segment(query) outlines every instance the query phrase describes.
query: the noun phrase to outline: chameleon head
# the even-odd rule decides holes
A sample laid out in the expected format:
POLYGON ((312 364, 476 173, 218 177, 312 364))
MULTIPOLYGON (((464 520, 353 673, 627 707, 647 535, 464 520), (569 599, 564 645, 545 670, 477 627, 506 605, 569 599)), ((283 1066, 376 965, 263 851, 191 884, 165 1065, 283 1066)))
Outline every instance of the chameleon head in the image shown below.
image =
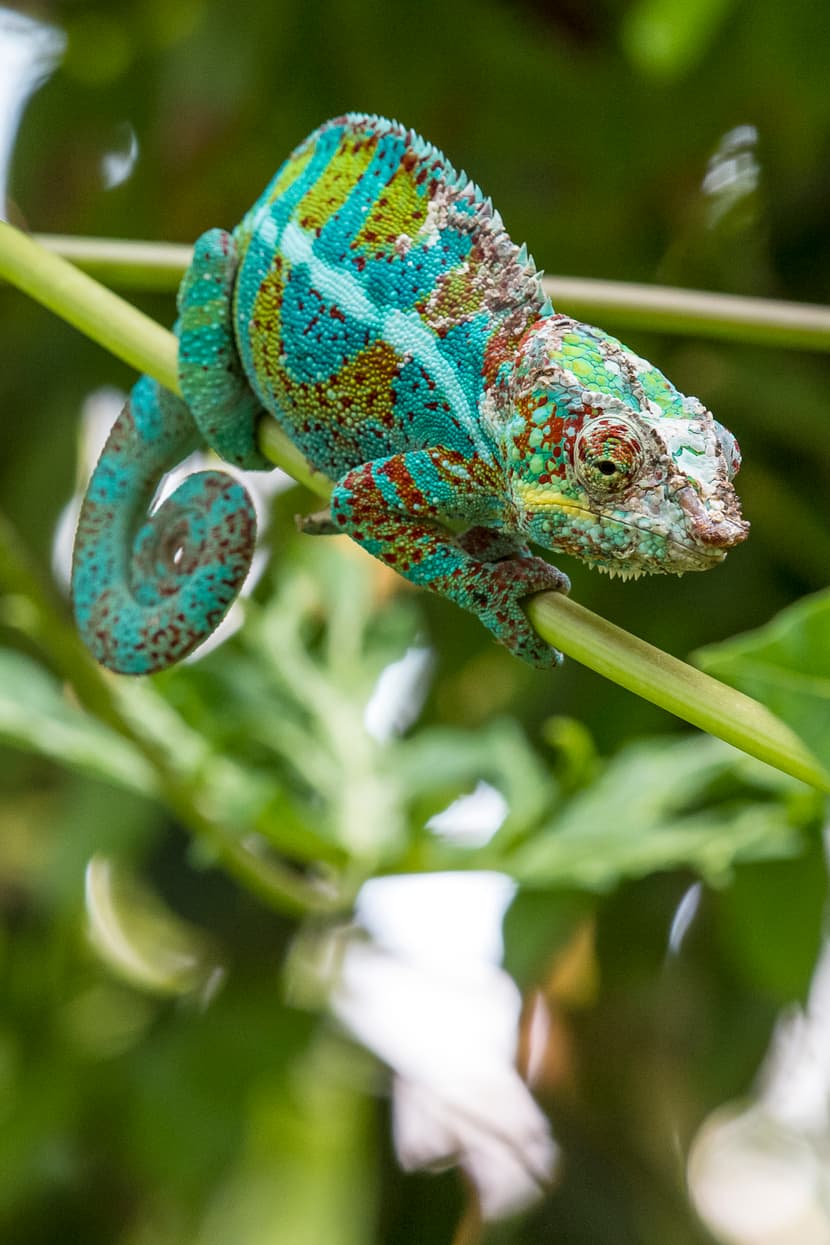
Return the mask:
POLYGON ((518 528, 539 545, 575 555, 593 567, 626 577, 647 573, 704 570, 714 565, 749 534, 732 483, 741 463, 737 441, 697 399, 681 395, 662 373, 601 331, 557 314, 538 320, 521 341, 508 385, 510 407, 498 427, 518 528))

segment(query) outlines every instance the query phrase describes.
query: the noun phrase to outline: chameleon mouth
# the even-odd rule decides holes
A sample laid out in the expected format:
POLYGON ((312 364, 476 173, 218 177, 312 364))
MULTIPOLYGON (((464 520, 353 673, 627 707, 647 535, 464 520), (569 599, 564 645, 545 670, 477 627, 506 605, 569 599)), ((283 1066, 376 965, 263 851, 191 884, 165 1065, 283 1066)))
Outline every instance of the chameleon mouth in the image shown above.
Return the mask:
POLYGON ((630 560, 623 557, 613 561, 590 561, 586 559, 586 563, 590 568, 623 580, 632 580, 654 574, 675 574, 679 576, 689 572, 709 570, 723 561, 726 555, 724 550, 704 553, 680 542, 670 541, 674 549, 682 551, 682 556, 668 561, 660 561, 656 559, 646 559, 630 560))
MULTIPOLYGON (((681 575, 689 572, 710 570, 725 560, 727 548, 695 544, 665 536, 667 556, 645 555, 633 551, 633 556, 624 554, 618 559, 591 564, 598 569, 628 579, 636 578, 649 574, 674 574, 681 575)), ((620 524, 636 531, 641 530, 630 524, 620 524)))

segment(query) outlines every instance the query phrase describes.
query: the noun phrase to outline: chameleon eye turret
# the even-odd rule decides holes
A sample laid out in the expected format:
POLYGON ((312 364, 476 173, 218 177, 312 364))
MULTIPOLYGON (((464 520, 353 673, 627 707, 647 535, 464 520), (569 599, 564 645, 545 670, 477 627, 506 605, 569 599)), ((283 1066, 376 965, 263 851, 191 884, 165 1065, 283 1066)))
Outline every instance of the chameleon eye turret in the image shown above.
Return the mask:
POLYGON ((642 440, 635 427, 627 419, 610 416, 599 416, 583 423, 573 441, 573 468, 575 477, 583 484, 587 492, 599 500, 624 492, 635 486, 642 472, 646 457, 642 440))
POLYGON ((233 233, 212 229, 199 240, 179 294, 179 370, 183 401, 144 377, 135 387, 95 470, 78 525, 73 576, 74 607, 81 633, 97 658, 120 673, 151 673, 186 655, 215 628, 245 579, 254 540, 254 511, 243 487, 218 471, 193 475, 151 518, 146 513, 162 475, 201 443, 246 469, 268 467, 256 448, 256 420, 273 417, 314 467, 334 480, 330 522, 308 524, 309 532, 342 531, 409 580, 471 611, 516 655, 542 668, 562 659, 534 632, 522 602, 538 590, 569 591, 567 576, 529 550, 526 541, 574 554, 595 568, 625 575, 708 568, 748 533, 731 482, 741 462, 736 441, 697 400, 680 394, 660 372, 601 331, 554 313, 528 251, 512 242, 491 202, 433 146, 396 122, 352 113, 323 124, 292 153, 233 233))

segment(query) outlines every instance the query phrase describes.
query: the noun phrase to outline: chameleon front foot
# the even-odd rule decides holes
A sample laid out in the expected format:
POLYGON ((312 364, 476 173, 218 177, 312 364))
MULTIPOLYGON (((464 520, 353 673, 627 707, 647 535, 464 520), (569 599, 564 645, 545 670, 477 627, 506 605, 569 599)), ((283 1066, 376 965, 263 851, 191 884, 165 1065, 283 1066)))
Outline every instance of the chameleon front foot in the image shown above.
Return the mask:
POLYGON ((543 559, 532 556, 518 556, 488 564, 486 582, 472 591, 470 607, 478 614, 481 620, 512 653, 537 668, 549 669, 561 664, 563 657, 559 651, 545 642, 532 627, 523 608, 523 602, 536 593, 543 591, 570 592, 570 581, 566 575, 543 559))

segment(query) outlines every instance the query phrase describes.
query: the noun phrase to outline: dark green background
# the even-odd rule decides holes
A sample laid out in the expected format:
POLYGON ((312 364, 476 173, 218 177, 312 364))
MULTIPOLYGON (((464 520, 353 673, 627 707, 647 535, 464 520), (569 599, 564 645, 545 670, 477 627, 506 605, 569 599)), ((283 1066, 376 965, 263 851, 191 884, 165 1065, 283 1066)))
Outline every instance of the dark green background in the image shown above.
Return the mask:
MULTIPOLYGON (((670 284, 822 303, 830 286, 830 8, 801 0, 676 0, 379 4, 138 0, 16 6, 68 32, 66 56, 26 108, 12 160, 8 217, 32 230, 188 242, 210 225, 232 227, 292 147, 327 116, 358 109, 396 117, 429 138, 491 194, 510 231, 548 272, 670 284), (756 127, 741 156, 758 174, 733 201, 703 191, 706 172, 735 126, 756 127), (123 149, 132 126, 140 155, 126 183, 107 191, 99 167, 106 152, 123 149)), ((298 928, 196 858, 165 802, 126 791, 60 759, 38 726, 34 742, 6 724, 0 769, 0 1239, 9 1241, 214 1242, 216 1206, 240 1198, 240 1242, 321 1240, 416 1243, 452 1239, 465 1199, 456 1176, 402 1176, 393 1155, 383 1083, 315 1010, 286 1003, 280 975, 298 928), (210 933, 230 967, 225 987, 208 1008, 140 993, 97 963, 83 939, 83 865, 94 850, 128 861, 174 910, 210 933)), ((691 783, 682 800, 684 815, 704 811, 727 844, 741 810, 775 807, 778 829, 747 851, 666 850, 625 863, 611 850, 600 886, 535 860, 506 926, 508 962, 526 991, 547 980, 553 953, 582 921, 595 921, 598 987, 583 1007, 560 1004, 573 1070, 541 1094, 567 1158, 558 1188, 525 1218, 492 1230, 493 1242, 687 1243, 711 1240, 689 1208, 668 1120, 685 1147, 710 1109, 749 1090, 780 1007, 805 995, 818 945, 826 876, 809 795, 736 769, 700 776, 684 751, 691 783), (698 917, 669 973, 663 961, 672 914, 700 869, 707 880, 698 917)), ((562 558, 578 600, 678 656, 762 625, 782 608, 825 585, 830 558, 826 357, 627 332, 626 340, 707 404, 740 439, 745 464, 738 483, 753 536, 713 573, 620 585, 562 558)), ((640 737, 679 731, 679 723, 573 663, 548 677, 520 667, 472 620, 439 600, 411 597, 367 630, 367 651, 393 655, 419 625, 436 641, 437 671, 413 745, 468 749, 471 760, 406 806, 410 831, 444 801, 498 769, 482 738, 494 720, 519 733, 521 755, 551 784, 520 832, 529 842, 555 825, 570 796, 600 782, 608 759, 640 737)), ((78 416, 85 394, 102 384, 130 385, 128 369, 14 291, 0 287, 3 508, 46 573, 55 522, 75 485, 78 416)), ((271 760, 249 705, 268 716, 269 680, 259 686, 254 632, 159 687, 196 735, 255 774, 277 770, 300 835, 316 831, 314 800, 271 760)), ((280 505, 271 533, 278 552, 257 596, 265 605, 282 569, 324 584, 342 573, 290 533, 295 497, 280 505)), ((3 608, 5 651, 56 670, 54 658, 31 638, 16 597, 3 608)), ((654 753, 666 791, 654 800, 670 822, 673 761, 654 753)), ((805 675, 830 648, 825 612, 811 641, 805 675)), ((161 322, 173 321, 173 296, 134 295, 161 322)), ((614 817, 613 770, 601 806, 614 817)), ((279 687, 272 696, 275 721, 285 712, 279 687)), ((371 592, 358 577, 340 593, 371 592)), ((827 735, 802 725, 816 749, 827 735)), ((353 695, 372 686, 362 667, 353 695)))

